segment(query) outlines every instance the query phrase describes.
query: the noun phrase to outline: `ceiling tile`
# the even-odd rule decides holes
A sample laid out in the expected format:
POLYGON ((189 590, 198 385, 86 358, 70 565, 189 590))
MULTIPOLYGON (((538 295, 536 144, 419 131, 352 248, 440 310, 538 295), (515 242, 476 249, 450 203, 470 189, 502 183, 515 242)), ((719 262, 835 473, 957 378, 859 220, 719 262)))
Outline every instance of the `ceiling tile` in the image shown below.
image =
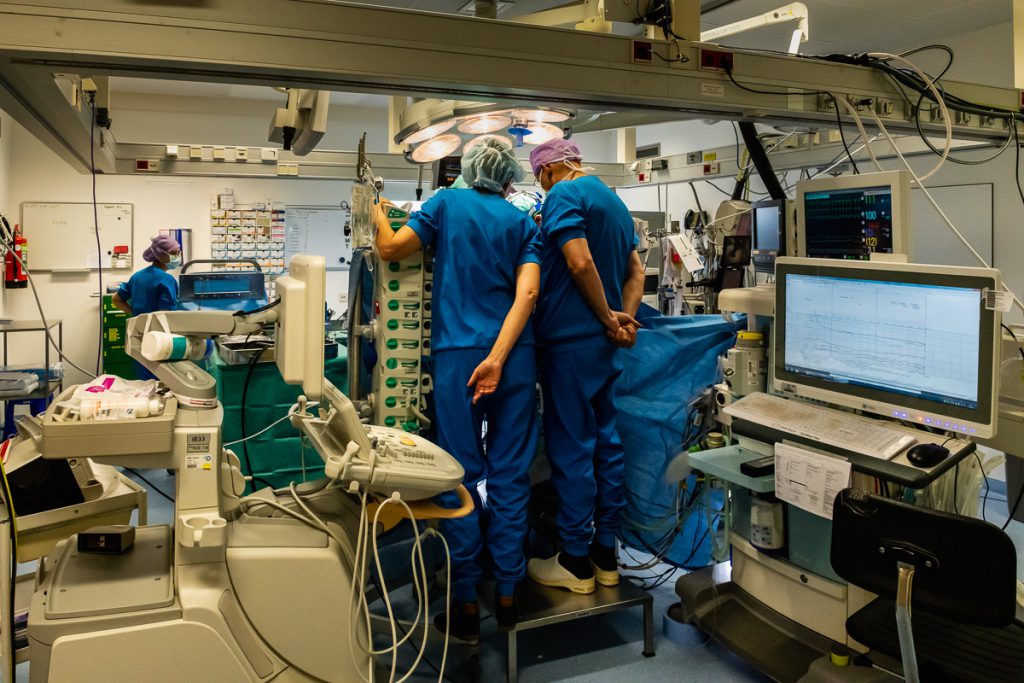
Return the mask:
POLYGON ((953 25, 964 31, 1013 20, 1012 11, 980 5, 962 5, 958 7, 927 14, 928 19, 953 25))

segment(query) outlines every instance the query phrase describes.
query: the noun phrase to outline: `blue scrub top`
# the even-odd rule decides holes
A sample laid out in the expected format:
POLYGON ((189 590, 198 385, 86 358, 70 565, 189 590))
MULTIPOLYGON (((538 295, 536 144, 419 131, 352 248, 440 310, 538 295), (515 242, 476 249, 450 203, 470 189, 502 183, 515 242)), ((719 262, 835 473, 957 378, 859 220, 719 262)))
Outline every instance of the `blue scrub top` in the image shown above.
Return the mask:
POLYGON ((178 297, 178 283, 172 275, 155 265, 151 265, 133 274, 129 280, 121 285, 117 292, 121 299, 129 303, 133 316, 160 311, 167 311, 176 309, 178 297))
MULTIPOLYGON (((436 194, 406 223, 417 235, 424 246, 435 244, 432 316, 432 348, 436 351, 456 349, 490 348, 496 340, 505 317, 515 299, 517 267, 526 263, 540 263, 540 236, 534 221, 499 195, 472 189, 450 189, 436 194)), ((532 325, 527 323, 517 344, 534 344, 532 325)))
POLYGON ((608 343, 604 325, 600 322, 576 286, 561 249, 571 239, 585 238, 602 282, 609 308, 616 311, 622 310, 622 288, 631 255, 638 243, 631 214, 620 198, 598 178, 584 175, 574 180, 557 182, 549 192, 543 206, 541 231, 543 237, 541 290, 535 317, 538 342, 547 346, 572 347, 600 346, 608 343))

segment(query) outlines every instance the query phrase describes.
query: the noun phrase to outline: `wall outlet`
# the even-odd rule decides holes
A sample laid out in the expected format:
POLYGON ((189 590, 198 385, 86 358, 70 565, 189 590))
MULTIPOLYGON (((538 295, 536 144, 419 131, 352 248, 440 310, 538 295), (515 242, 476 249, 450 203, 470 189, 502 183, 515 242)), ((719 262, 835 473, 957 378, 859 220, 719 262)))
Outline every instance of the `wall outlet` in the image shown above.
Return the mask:
POLYGON ((686 158, 686 163, 689 165, 698 164, 702 162, 703 158, 703 151, 695 151, 687 153, 686 158))
POLYGON ((136 161, 135 168, 136 172, 143 173, 158 173, 160 169, 159 166, 159 161, 154 159, 137 159, 136 161))
POLYGON ((708 162, 703 164, 703 175, 707 176, 710 175, 717 175, 720 171, 720 166, 718 162, 708 162))

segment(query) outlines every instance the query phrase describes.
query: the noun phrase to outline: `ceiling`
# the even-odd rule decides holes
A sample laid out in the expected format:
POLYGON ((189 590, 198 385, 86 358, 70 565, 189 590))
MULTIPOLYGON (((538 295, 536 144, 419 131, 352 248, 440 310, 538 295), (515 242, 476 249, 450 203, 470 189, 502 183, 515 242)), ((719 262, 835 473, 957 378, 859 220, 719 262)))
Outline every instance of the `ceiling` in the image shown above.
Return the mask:
MULTIPOLYGON (((804 54, 816 54, 876 50, 897 51, 940 41, 944 37, 1010 21, 1013 17, 1012 0, 804 0, 809 10, 810 40, 800 48, 804 54)), ((111 79, 113 93, 284 101, 281 94, 265 87, 116 77, 111 79)), ((758 15, 786 4, 786 0, 701 0, 705 10, 702 16, 703 29, 707 29, 758 15)), ((721 44, 744 48, 784 50, 795 25, 783 25, 760 28, 722 39, 721 44)), ((454 14, 467 5, 467 0, 377 0, 362 2, 356 3, 454 14)), ((567 0, 502 0, 501 18, 512 17, 566 4, 567 0)), ((385 108, 389 98, 379 95, 332 92, 331 103, 337 106, 385 108)), ((632 27, 622 26, 622 32, 630 31, 632 27)))
MULTIPOLYGON (((860 52, 868 50, 897 51, 941 41, 944 37, 1010 21, 1013 17, 1013 0, 804 0, 809 12, 810 40, 801 46, 801 52, 808 54, 825 54, 835 52, 860 52)), ((763 13, 786 4, 785 0, 737 0, 702 15, 703 29, 726 24, 763 13)), ((754 30, 723 39, 721 43, 747 48, 784 50, 794 27, 791 23, 754 30)))

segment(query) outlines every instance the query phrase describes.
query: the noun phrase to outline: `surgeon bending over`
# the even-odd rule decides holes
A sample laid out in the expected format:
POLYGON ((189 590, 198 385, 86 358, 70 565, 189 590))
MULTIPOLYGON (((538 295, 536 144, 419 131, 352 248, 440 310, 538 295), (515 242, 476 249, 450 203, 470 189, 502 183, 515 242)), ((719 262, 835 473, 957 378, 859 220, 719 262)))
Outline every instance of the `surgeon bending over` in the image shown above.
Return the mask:
POLYGON ((536 375, 533 332, 530 319, 540 288, 540 241, 535 222, 503 198, 506 190, 524 174, 509 144, 498 138, 486 138, 463 156, 463 175, 470 188, 439 191, 398 232, 390 229, 382 208, 378 213, 376 245, 382 260, 401 260, 428 244, 435 244, 432 342, 438 444, 452 454, 465 468, 464 483, 474 497, 477 508, 469 517, 443 521, 443 530, 450 544, 454 587, 451 633, 471 643, 479 638, 479 614, 475 596, 482 574, 480 555, 485 545, 493 558, 498 625, 509 630, 516 622, 515 588, 525 575, 524 541, 527 528, 528 470, 536 449, 537 423, 535 400, 536 375), (489 523, 483 528, 480 488, 484 490, 489 523), (487 422, 486 440, 481 437, 483 420, 487 422))
POLYGON ((530 578, 543 585, 566 588, 578 593, 593 593, 597 583, 610 586, 618 583, 615 546, 624 499, 623 449, 616 428, 615 382, 623 369, 615 351, 634 345, 639 325, 634 318, 642 297, 644 275, 630 213, 619 197, 596 177, 588 176, 580 165, 581 153, 574 143, 558 139, 537 146, 530 154, 531 167, 547 195, 542 211, 543 250, 541 295, 535 321, 541 352, 541 381, 544 399, 545 449, 560 502, 557 519, 562 545, 561 552, 547 560, 531 559, 528 568, 530 578))

